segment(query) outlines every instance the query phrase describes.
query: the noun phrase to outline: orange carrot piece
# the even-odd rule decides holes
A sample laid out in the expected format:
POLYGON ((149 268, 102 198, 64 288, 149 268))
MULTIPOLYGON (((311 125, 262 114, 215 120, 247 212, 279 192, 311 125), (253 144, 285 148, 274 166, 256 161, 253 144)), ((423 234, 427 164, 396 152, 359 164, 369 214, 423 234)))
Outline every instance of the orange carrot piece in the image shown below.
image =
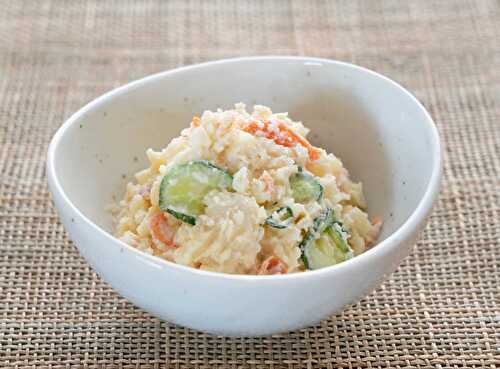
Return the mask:
POLYGON ((279 134, 270 130, 270 121, 263 121, 261 122, 252 122, 243 129, 249 133, 254 134, 258 132, 262 134, 267 138, 273 140, 276 144, 288 147, 292 147, 298 144, 307 149, 310 160, 317 160, 319 157, 319 150, 311 145, 309 142, 299 135, 295 133, 292 129, 281 122, 278 122, 278 126, 279 134))
POLYGON ((259 269, 258 274, 261 275, 284 274, 288 273, 288 268, 287 264, 278 257, 273 255, 266 259, 262 264, 259 269))
POLYGON ((158 212, 151 217, 150 223, 150 227, 153 237, 167 246, 171 248, 176 248, 177 246, 173 241, 174 233, 168 224, 166 214, 161 212, 158 212))

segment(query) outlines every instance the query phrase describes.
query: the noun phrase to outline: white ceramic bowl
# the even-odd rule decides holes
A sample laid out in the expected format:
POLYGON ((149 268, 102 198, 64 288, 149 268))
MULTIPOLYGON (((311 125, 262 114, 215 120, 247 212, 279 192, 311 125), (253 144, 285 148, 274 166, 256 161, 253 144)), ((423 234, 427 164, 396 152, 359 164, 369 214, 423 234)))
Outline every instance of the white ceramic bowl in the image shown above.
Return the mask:
POLYGON ((337 61, 296 57, 253 57, 218 61, 172 70, 147 77, 111 91, 91 102, 68 119, 54 136, 48 152, 47 171, 50 188, 63 224, 82 255, 105 281, 134 304, 162 319, 199 330, 226 335, 243 336, 266 335, 309 326, 359 300, 381 283, 409 253, 425 223, 438 192, 441 170, 441 154, 438 134, 430 116, 418 101, 401 86, 381 75, 360 67, 337 61), (380 215, 385 223, 378 244, 363 254, 339 265, 315 271, 280 276, 253 276, 231 275, 202 271, 174 264, 135 250, 112 236, 112 219, 104 207, 123 196, 125 185, 136 171, 146 166, 145 150, 150 147, 161 149, 186 126, 193 115, 199 115, 204 109, 228 108, 241 101, 251 106, 256 103, 270 106, 275 112, 288 111, 294 120, 301 120, 313 130, 309 139, 340 157, 354 178, 363 181, 371 215, 380 215))

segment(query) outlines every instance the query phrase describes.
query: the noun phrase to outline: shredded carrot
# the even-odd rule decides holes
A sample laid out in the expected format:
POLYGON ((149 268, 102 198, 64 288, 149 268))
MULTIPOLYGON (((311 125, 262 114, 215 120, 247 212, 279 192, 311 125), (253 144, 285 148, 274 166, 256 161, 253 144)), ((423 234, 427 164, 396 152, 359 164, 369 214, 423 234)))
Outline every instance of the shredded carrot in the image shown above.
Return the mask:
POLYGON ((298 144, 302 146, 308 150, 309 158, 311 160, 317 160, 319 157, 319 150, 311 145, 309 142, 299 135, 295 133, 292 129, 281 122, 278 122, 277 127, 279 131, 279 135, 278 135, 270 129, 270 121, 265 121, 261 122, 253 121, 243 129, 249 133, 254 134, 258 132, 264 135, 265 138, 272 139, 276 144, 288 147, 292 147, 298 144))
POLYGON ((192 119, 192 124, 195 128, 196 127, 200 126, 201 122, 201 120, 198 116, 194 116, 192 119))
POLYGON ((177 246, 173 241, 174 232, 173 231, 168 224, 166 216, 166 213, 159 212, 154 214, 151 218, 150 223, 150 227, 153 237, 167 246, 171 248, 176 248, 177 246))
POLYGON ((281 274, 285 274, 288 272, 288 268, 287 264, 278 257, 273 255, 268 258, 264 261, 259 269, 258 274, 263 275, 281 274))

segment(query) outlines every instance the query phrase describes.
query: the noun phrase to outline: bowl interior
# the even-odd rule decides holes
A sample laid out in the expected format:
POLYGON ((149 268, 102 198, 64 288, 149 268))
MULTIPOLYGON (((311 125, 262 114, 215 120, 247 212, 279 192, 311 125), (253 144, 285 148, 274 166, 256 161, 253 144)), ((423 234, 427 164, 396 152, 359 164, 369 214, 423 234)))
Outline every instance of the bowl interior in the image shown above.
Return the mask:
POLYGON ((149 77, 101 97, 73 116, 61 131, 55 147, 55 171, 57 179, 69 200, 90 220, 112 234, 112 219, 105 207, 122 197, 126 183, 132 179, 134 173, 147 165, 145 150, 150 147, 157 149, 163 148, 188 125, 193 115, 200 115, 205 109, 230 108, 237 102, 245 102, 250 109, 253 104, 269 105, 275 112, 288 111, 292 119, 302 121, 311 129, 310 138, 312 142, 332 152, 342 160, 353 178, 363 182, 370 215, 380 216, 385 223, 379 242, 391 234, 410 216, 423 196, 437 162, 428 116, 419 104, 399 86, 387 79, 369 71, 348 64, 301 58, 267 58, 263 59, 244 59, 201 65, 149 77))

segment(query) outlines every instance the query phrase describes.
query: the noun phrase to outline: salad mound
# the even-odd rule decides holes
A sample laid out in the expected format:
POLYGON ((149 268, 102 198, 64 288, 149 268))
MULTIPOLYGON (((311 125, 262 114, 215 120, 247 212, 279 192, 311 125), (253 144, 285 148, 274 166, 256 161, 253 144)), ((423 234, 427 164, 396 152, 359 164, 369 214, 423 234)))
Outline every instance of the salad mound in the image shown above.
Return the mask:
POLYGON ((354 183, 339 159, 332 154, 312 145, 306 138, 309 130, 301 123, 292 121, 285 113, 273 113, 268 107, 256 105, 252 113, 247 112, 244 104, 239 103, 233 110, 205 111, 201 117, 194 117, 189 127, 185 129, 161 151, 147 150, 150 166, 135 175, 135 182, 127 184, 125 196, 113 210, 116 226, 116 236, 137 249, 173 262, 205 270, 236 274, 283 274, 317 269, 340 263, 361 253, 374 243, 380 231, 381 221, 376 218, 369 220, 361 183, 354 183))

